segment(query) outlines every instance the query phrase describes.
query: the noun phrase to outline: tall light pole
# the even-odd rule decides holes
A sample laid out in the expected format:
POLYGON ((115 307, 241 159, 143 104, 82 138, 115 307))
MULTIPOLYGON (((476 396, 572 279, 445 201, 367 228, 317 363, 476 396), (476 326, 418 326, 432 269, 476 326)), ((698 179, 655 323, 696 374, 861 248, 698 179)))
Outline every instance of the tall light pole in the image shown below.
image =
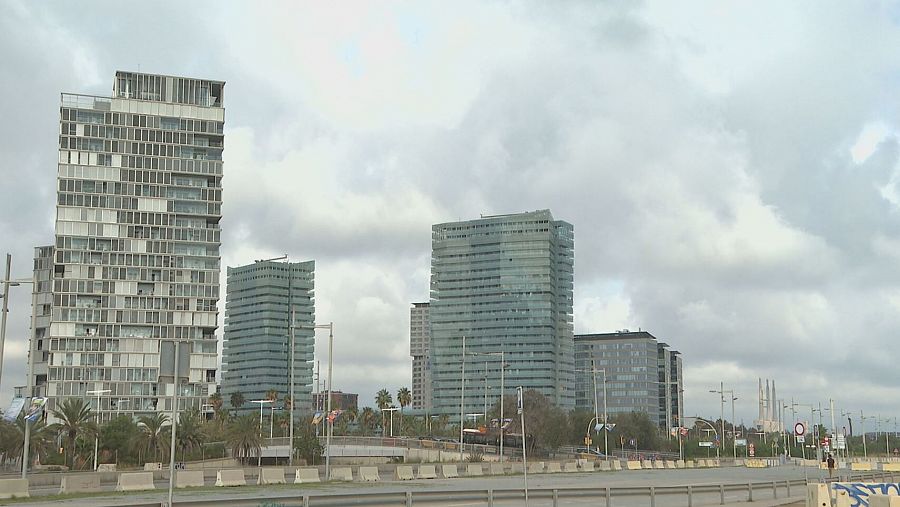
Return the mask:
MULTIPOLYGON (((259 437, 261 441, 263 437, 262 429, 263 419, 263 408, 264 404, 271 403, 275 401, 266 399, 264 400, 251 400, 251 403, 255 403, 259 404, 260 409, 259 428, 259 437)), ((261 467, 261 446, 258 455, 258 467, 261 467)))
POLYGON ((720 387, 719 391, 713 390, 708 391, 711 393, 716 393, 720 395, 720 411, 721 433, 721 440, 717 448, 717 459, 719 456, 719 448, 724 445, 725 434, 724 411, 724 406, 725 402, 724 393, 726 392, 724 389, 724 382, 720 382, 720 387))
MULTIPOLYGON (((98 428, 99 430, 100 420, 100 396, 103 394, 109 393, 112 391, 108 389, 103 389, 99 390, 90 390, 85 393, 92 396, 96 394, 97 400, 97 406, 96 417, 98 428)), ((94 467, 95 472, 98 468, 98 459, 99 437, 99 432, 95 437, 94 467)))
POLYGON ((2 378, 3 354, 5 346, 5 339, 8 311, 9 287, 12 285, 18 285, 17 283, 10 281, 11 259, 11 254, 7 253, 6 256, 5 271, 5 275, 3 279, 2 310, 2 314, 0 314, 0 378, 2 378))
POLYGON ((382 413, 385 412, 389 412, 390 414, 390 436, 393 437, 393 413, 398 410, 400 409, 396 407, 389 407, 387 408, 381 409, 382 413))
POLYGON ((603 389, 603 412, 604 454, 609 455, 608 446, 608 430, 607 425, 608 421, 606 388, 607 380, 605 369, 599 368, 601 369, 596 368, 593 358, 591 361, 591 369, 579 369, 574 371, 583 372, 588 372, 592 374, 592 380, 594 396, 594 419, 599 423, 599 405, 597 397, 598 396, 596 373, 603 373, 603 379, 602 383, 603 389))
POLYGON ((171 420, 170 459, 169 469, 168 504, 171 507, 173 498, 175 481, 175 447, 177 426, 178 410, 179 364, 180 355, 179 352, 179 344, 187 340, 172 340, 174 347, 173 384, 171 420))
POLYGON ((862 410, 860 410, 860 418, 862 426, 862 438, 864 453, 864 457, 867 458, 866 436, 865 423, 866 418, 864 415, 862 410))
MULTIPOLYGON (((326 405, 326 462, 326 468, 325 472, 326 480, 330 480, 330 458, 331 450, 330 445, 333 432, 334 420, 331 413, 332 409, 333 371, 333 321, 327 324, 305 325, 297 326, 302 328, 321 329, 329 329, 328 356, 328 371, 326 391, 327 398, 326 405)), ((293 424, 291 424, 291 448, 293 451, 293 424)), ((292 392, 291 415, 291 419, 293 423, 293 394, 292 392)))
MULTIPOLYGON (((505 371, 506 367, 504 351, 502 350, 498 352, 480 352, 470 353, 470 355, 479 356, 499 356, 501 365, 500 372, 500 417, 499 426, 500 440, 499 444, 500 462, 503 463, 504 437, 504 402, 503 398, 505 389, 505 371)), ((487 394, 487 382, 485 381, 485 397, 487 394)), ((486 402, 484 416, 487 420, 487 415, 486 402)), ((487 374, 485 369, 485 379, 487 378, 487 374)))
POLYGON ((463 439, 464 419, 465 415, 464 406, 465 376, 465 359, 466 337, 462 336, 461 372, 461 385, 460 408, 460 427, 459 450, 459 461, 463 463, 463 439))

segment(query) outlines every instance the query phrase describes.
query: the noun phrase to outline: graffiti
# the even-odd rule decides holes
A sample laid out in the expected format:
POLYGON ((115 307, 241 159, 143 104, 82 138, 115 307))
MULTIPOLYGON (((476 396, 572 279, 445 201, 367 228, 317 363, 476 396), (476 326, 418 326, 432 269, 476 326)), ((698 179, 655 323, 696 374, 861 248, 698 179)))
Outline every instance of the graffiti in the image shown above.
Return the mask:
POLYGON ((883 495, 900 496, 900 484, 896 483, 857 483, 833 483, 832 486, 836 496, 847 495, 849 498, 849 505, 852 507, 868 507, 869 503, 867 498, 871 495, 883 495))

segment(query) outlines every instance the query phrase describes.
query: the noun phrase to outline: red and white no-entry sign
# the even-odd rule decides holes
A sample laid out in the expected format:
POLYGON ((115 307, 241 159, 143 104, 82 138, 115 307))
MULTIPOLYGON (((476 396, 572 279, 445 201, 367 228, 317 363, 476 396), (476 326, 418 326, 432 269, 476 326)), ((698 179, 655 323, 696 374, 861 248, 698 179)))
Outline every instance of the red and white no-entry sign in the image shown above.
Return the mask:
POLYGON ((797 422, 794 427, 794 431, 796 436, 801 436, 805 435, 806 428, 803 422, 797 422))

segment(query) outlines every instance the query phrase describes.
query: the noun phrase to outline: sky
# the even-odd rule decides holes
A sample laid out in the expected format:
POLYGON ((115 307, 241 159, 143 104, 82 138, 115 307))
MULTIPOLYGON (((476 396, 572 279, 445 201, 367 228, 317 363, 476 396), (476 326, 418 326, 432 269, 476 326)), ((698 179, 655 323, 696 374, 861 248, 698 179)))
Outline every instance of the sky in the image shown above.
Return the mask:
MULTIPOLYGON (((29 278, 34 246, 52 243, 60 92, 109 95, 116 69, 224 80, 226 112, 222 268, 282 255, 316 262, 316 320, 334 323, 335 389, 358 393, 366 406, 382 386, 393 392, 410 384, 409 303, 429 300, 430 225, 496 214, 548 208, 575 228, 575 332, 646 329, 684 355, 685 414, 718 417, 720 382, 735 392, 737 418, 749 424, 756 416, 758 378, 775 379, 780 398, 802 404, 835 403, 836 410, 900 418, 900 371, 892 354, 900 334, 900 196, 898 167, 900 3, 879 1, 485 2, 156 2, 150 5, 99 1, 84 2, 0 0, 0 250, 13 254, 13 278, 29 278)), ((23 385, 30 302, 27 286, 12 288, 0 400, 5 405, 14 385, 23 385)))

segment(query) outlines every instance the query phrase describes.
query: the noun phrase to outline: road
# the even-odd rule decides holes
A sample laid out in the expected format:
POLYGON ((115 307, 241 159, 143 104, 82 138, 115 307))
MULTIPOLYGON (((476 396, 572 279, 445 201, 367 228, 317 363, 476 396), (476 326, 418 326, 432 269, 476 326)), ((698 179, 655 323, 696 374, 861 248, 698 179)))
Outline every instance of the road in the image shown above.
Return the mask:
MULTIPOLYGON (((522 492, 524 477, 519 475, 401 482, 366 483, 339 483, 304 485, 252 486, 225 489, 208 487, 200 489, 176 491, 175 501, 200 501, 211 506, 224 500, 247 499, 246 505, 258 507, 274 507, 302 505, 301 495, 315 496, 310 505, 345 505, 353 503, 349 496, 376 493, 385 495, 385 505, 404 503, 397 493, 412 492, 415 505, 440 505, 444 507, 487 506, 486 495, 488 489, 496 491, 494 506, 523 505, 522 492), (465 496, 464 492, 475 490, 479 493, 465 496)), ((553 505, 549 490, 542 499, 538 490, 578 488, 641 488, 640 495, 618 496, 612 499, 612 507, 633 507, 649 505, 647 487, 663 488, 668 486, 744 484, 741 490, 726 490, 726 503, 744 502, 748 499, 746 487, 747 482, 770 484, 754 490, 754 500, 773 499, 771 481, 821 479, 822 471, 792 466, 755 469, 735 467, 711 469, 659 470, 529 475, 530 506, 537 507, 553 505)), ((62 507, 107 507, 123 505, 138 505, 165 501, 167 482, 159 481, 155 492, 124 494, 107 493, 101 496, 41 500, 35 497, 28 505, 62 507)), ((668 495, 663 491, 657 494, 656 507, 687 506, 686 491, 668 495)), ((694 493, 693 505, 718 504, 720 494, 717 489, 694 493)), ((601 504, 597 497, 569 498, 562 493, 558 505, 584 506, 601 504)), ((782 482, 778 492, 780 498, 786 498, 787 491, 782 482)), ((795 485, 791 497, 801 495, 804 491, 795 485)), ((34 491, 34 495, 56 493, 49 491, 34 491)))

